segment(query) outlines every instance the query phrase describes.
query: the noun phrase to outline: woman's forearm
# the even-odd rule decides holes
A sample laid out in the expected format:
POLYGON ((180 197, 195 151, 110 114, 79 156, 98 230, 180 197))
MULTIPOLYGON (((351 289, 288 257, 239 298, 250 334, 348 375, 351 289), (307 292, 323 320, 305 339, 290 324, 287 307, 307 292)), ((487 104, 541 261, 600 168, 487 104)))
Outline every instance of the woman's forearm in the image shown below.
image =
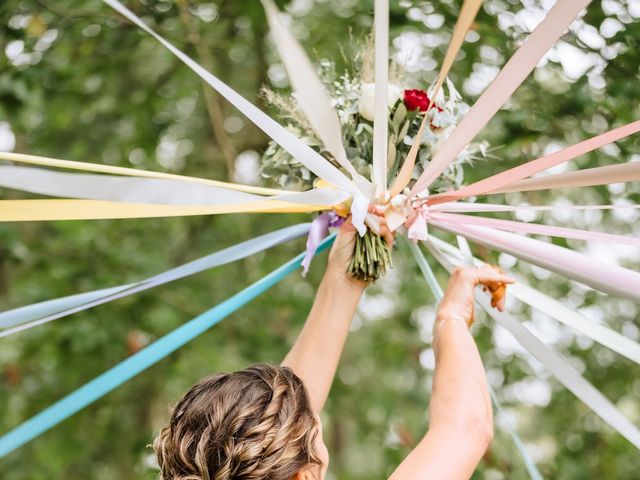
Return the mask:
POLYGON ((437 317, 434 332, 434 347, 436 355, 436 365, 429 414, 430 419, 428 432, 418 445, 392 475, 389 480, 412 480, 418 478, 432 479, 465 480, 470 479, 492 438, 492 415, 484 372, 477 349, 466 324, 462 321, 437 317))
POLYGON ((438 315, 434 331, 434 345, 436 364, 430 408, 430 430, 444 428, 442 429, 467 431, 471 430, 480 435, 490 432, 492 427, 492 411, 485 371, 475 342, 464 320, 445 317, 438 315))
MULTIPOLYGON (((466 480, 470 478, 493 438, 493 415, 486 376, 476 344, 468 329, 474 317, 474 294, 476 286, 480 284, 487 287, 504 286, 515 281, 492 267, 478 269, 467 267, 454 269, 436 315, 433 345, 436 361, 430 408, 430 425, 427 433, 421 442, 391 476, 391 480, 412 480, 416 478, 445 478, 449 480, 466 480)), ((495 305, 501 310, 504 306, 504 298, 495 305)))
POLYGON ((355 282, 343 271, 330 266, 324 276, 319 288, 313 305, 305 324, 294 345, 284 360, 283 365, 290 367, 304 382, 308 390, 312 407, 317 412, 321 411, 327 398, 348 333, 350 324, 365 286, 355 282))

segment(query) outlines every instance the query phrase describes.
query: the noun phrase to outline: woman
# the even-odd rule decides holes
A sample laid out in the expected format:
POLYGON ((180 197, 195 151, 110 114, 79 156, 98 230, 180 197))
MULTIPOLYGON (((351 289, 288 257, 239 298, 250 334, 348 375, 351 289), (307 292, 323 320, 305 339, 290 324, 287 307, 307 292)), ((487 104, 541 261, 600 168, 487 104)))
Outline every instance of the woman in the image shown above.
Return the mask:
MULTIPOLYGON (((260 364, 238 372, 220 374, 204 379, 194 386, 175 407, 168 425, 153 442, 163 480, 319 480, 324 478, 330 460, 322 438, 322 424, 319 415, 326 401, 356 307, 366 286, 346 274, 346 266, 353 251, 355 231, 349 222, 344 224, 329 255, 328 266, 307 321, 293 347, 280 366, 260 364)), ((429 416, 429 428, 425 436, 391 476, 390 480, 437 479, 469 479, 493 437, 493 418, 484 369, 476 346, 468 328, 473 320, 474 291, 477 284, 512 283, 512 279, 491 268, 462 268, 455 270, 436 314, 433 344, 436 362, 429 416)))

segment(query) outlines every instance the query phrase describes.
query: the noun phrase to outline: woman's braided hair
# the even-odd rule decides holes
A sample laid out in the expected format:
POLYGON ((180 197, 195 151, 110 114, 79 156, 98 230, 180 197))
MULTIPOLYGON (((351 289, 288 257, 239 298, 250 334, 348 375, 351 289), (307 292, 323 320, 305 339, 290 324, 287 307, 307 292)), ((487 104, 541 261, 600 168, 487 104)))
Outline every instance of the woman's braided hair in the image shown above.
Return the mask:
POLYGON ((161 471, 160 480, 289 480, 298 472, 307 466, 321 463, 313 448, 318 431, 318 425, 311 408, 304 384, 289 368, 265 364, 258 364, 242 371, 221 374, 206 378, 191 388, 173 410, 169 425, 160 432, 153 445, 161 471))

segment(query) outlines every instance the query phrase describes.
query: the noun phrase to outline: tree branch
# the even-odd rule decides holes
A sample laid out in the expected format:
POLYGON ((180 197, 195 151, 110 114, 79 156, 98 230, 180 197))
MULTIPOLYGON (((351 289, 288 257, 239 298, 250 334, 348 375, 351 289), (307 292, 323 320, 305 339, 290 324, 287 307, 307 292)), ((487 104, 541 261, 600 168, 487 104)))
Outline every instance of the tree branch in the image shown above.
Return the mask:
MULTIPOLYGON (((234 175, 235 161, 237 154, 236 149, 232 143, 224 128, 224 115, 219 95, 209 87, 203 83, 203 89, 207 110, 210 120, 214 138, 223 156, 226 166, 229 178, 232 179, 234 175)), ((176 0, 181 20, 186 27, 189 41, 195 49, 200 60, 205 69, 212 71, 214 62, 211 55, 192 20, 192 16, 189 10, 188 0, 176 0)))

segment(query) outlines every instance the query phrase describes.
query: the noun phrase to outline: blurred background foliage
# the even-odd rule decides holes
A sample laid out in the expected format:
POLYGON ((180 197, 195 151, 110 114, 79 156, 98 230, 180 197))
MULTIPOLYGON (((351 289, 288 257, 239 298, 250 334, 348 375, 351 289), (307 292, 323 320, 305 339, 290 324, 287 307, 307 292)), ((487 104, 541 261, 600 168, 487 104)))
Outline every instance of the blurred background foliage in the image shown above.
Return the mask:
MULTIPOLYGON (((26 153, 259 184, 255 166, 268 141, 265 136, 153 40, 98 1, 4 0, 0 5, 0 148, 26 153)), ((122 387, 0 462, 0 479, 153 479, 156 475, 150 441, 168 417, 168 408, 192 383, 211 372, 242 368, 256 361, 281 361, 305 318, 323 269, 324 258, 317 258, 307 279, 295 274, 221 324, 122 387)), ((429 344, 434 302, 405 246, 399 244, 395 256, 396 269, 366 294, 354 324, 325 415, 325 437, 332 455, 329 478, 351 480, 385 478, 424 434, 434 358, 429 344)), ((256 280, 303 249, 303 239, 237 263, 78 314, 2 340, 0 358, 0 431, 8 430, 139 349, 256 280)), ((466 181, 470 182, 639 118, 640 6, 632 0, 603 0, 592 4, 480 136, 496 147, 495 158, 467 169, 466 181)), ((307 215, 240 215, 214 217, 0 224, 0 309, 7 309, 46 299, 137 280, 264 232, 309 219, 307 215)), ((629 479, 638 477, 639 453, 555 381, 501 329, 481 318, 474 330, 491 381, 519 433, 547 479, 629 479)), ((287 89, 286 75, 269 40, 264 16, 258 0, 215 2, 140 0, 125 2, 157 30, 255 103, 265 105, 258 94, 263 85, 287 89)), ((486 0, 450 76, 471 104, 554 2, 550 0, 486 0)), ((640 421, 639 367, 552 320, 514 302, 509 307, 529 328, 558 350, 638 425, 640 421)), ((433 79, 445 52, 461 1, 391 1, 392 52, 410 71, 416 88, 425 88, 433 79)), ((343 46, 371 32, 373 0, 295 0, 281 3, 293 30, 314 59, 332 58, 344 68, 343 46)), ((566 304, 638 341, 640 337, 638 307, 628 301, 602 295, 543 270, 474 246, 475 253, 508 269, 566 304)), ((607 187, 509 195, 497 202, 541 204, 639 203, 639 184, 618 184, 607 187)), ((520 216, 524 220, 637 235, 640 225, 635 209, 614 212, 552 213, 520 216)), ((528 478, 509 436, 498 427, 495 441, 474 477, 494 480, 528 478)), ((640 138, 636 136, 581 157, 563 168, 570 169, 640 160, 640 138)), ((572 241, 545 239, 636 270, 640 265, 637 250, 572 241)), ((25 198, 21 193, 4 189, 1 198, 25 198)), ((436 269, 441 283, 447 282, 444 270, 436 269)))

